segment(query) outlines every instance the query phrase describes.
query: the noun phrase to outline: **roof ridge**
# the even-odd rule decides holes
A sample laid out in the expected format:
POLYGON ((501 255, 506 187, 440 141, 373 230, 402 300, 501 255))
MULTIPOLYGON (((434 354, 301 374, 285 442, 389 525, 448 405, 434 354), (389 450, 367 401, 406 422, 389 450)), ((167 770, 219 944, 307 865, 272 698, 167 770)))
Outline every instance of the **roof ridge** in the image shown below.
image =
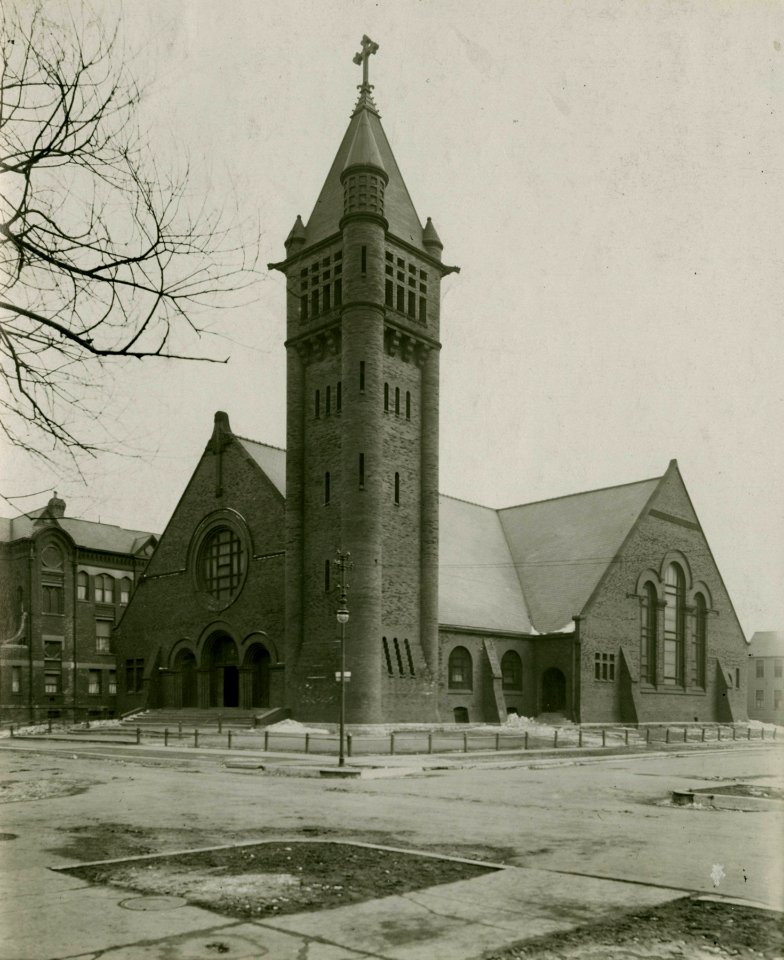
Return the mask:
POLYGON ((476 501, 469 500, 465 498, 457 497, 440 491, 437 496, 483 508, 497 513, 499 509, 483 504, 479 503, 476 501))
POLYGON ((276 450, 286 453, 286 448, 270 444, 234 433, 233 436, 237 439, 267 447, 267 448, 276 450))
POLYGON ((529 506, 587 495, 587 494, 619 489, 623 487, 627 487, 660 481, 664 475, 652 477, 641 480, 578 491, 573 493, 526 502, 514 504, 504 507, 497 508, 498 512, 529 506))

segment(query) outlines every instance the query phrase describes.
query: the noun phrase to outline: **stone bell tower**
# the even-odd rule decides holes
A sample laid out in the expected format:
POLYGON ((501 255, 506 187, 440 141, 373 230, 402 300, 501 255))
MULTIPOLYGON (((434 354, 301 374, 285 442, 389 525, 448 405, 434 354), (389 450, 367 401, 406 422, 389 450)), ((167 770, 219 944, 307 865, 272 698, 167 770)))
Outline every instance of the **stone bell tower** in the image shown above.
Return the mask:
POLYGON ((285 244, 286 260, 273 266, 286 274, 287 286, 286 698, 297 719, 329 721, 336 719, 339 636, 335 614, 339 593, 334 561, 338 549, 352 554, 347 596, 350 618, 346 628, 346 669, 352 673, 346 691, 346 717, 350 724, 437 720, 438 640, 438 439, 440 280, 455 268, 441 265, 442 244, 429 218, 424 229, 415 211, 383 129, 368 79, 368 60, 379 47, 365 36, 354 62, 362 66, 363 82, 348 127, 307 225, 298 216, 285 244))

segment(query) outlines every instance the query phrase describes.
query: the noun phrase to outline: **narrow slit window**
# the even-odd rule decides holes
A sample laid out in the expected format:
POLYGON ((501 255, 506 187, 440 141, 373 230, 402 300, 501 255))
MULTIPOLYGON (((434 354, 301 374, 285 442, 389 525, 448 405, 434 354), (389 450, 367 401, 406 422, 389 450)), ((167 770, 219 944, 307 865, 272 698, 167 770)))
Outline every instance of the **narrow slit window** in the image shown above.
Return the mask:
POLYGON ((404 670, 400 647, 398 639, 396 637, 393 639, 396 659, 400 677, 404 675, 404 670))
POLYGON ((392 280, 387 279, 385 283, 385 302, 386 306, 391 308, 394 307, 394 285, 392 280))
POLYGON ((416 295, 413 291, 409 291, 408 296, 408 312, 409 316, 414 317, 416 316, 416 295))
POLYGON ((319 292, 317 288, 311 292, 311 313, 315 318, 319 313, 319 292))
POLYGON ((408 639, 405 639, 404 642, 405 650, 410 674, 413 678, 416 675, 414 665, 410 644, 408 639))
POLYGON ((388 641, 386 637, 383 637, 382 640, 383 644, 383 648, 387 672, 389 676, 393 676, 393 670, 389 647, 388 641))
POLYGON ((385 382, 384 387, 384 411, 388 413, 389 407, 389 384, 385 382))
POLYGON ((309 317, 309 309, 308 297, 306 293, 300 297, 301 321, 307 321, 309 317))
POLYGON ((361 248, 361 272, 364 276, 367 271, 367 247, 363 245, 361 248))
POLYGON ((360 361, 359 370, 359 388, 360 392, 364 392, 365 388, 365 361, 360 361))
POLYGON ((397 300, 396 309, 401 313, 405 312, 405 289, 401 284, 397 288, 397 300))
POLYGON ((325 398, 325 414, 330 416, 331 410, 331 388, 329 385, 326 387, 325 398))
POLYGON ((405 411, 406 419, 409 420, 411 419, 411 396, 410 391, 407 391, 406 394, 405 411))
POLYGON ((363 489, 365 484, 365 460, 364 453, 359 453, 359 483, 360 489, 363 489))
POLYGON ((399 417, 400 411, 400 389, 396 387, 395 392, 395 415, 399 417))
POLYGON ((336 307, 342 304, 342 278, 337 278, 334 283, 334 303, 336 307))
POLYGON ((314 402, 314 414, 317 419, 320 415, 320 390, 316 389, 315 393, 314 402))
POLYGON ((341 413, 342 405, 342 381, 338 381, 336 389, 336 411, 341 413))
POLYGON ((424 324, 427 320, 427 302, 426 297, 419 297, 419 321, 424 324))
POLYGON ((395 504, 400 504, 400 475, 396 471, 394 478, 394 500, 395 504))
POLYGON ((329 504, 330 500, 330 474, 328 470, 324 475, 324 501, 325 505, 329 504))
POLYGON ((331 294, 330 287, 328 284, 323 287, 323 302, 322 306, 324 311, 329 311, 331 308, 331 294))
POLYGON ((330 591, 330 561, 328 558, 324 563, 324 588, 326 594, 330 591))

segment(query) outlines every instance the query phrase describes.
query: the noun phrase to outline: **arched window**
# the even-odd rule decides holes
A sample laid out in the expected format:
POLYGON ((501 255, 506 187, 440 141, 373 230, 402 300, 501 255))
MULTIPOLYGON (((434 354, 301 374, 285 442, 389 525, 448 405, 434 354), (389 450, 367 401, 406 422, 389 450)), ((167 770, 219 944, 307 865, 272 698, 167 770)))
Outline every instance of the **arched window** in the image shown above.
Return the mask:
POLYGON ((84 571, 79 571, 77 575, 77 600, 87 601, 89 597, 89 575, 84 571))
POLYGON ((515 651, 509 650, 503 656, 501 661, 502 683, 503 690, 518 691, 522 690, 522 662, 519 654, 515 651))
POLYGON ((655 587, 651 582, 646 582, 643 588, 641 604, 640 681, 652 684, 656 683, 656 659, 658 623, 658 597, 655 587))
POLYGON ((101 603, 114 603, 114 579, 110 576, 106 574, 96 575, 94 581, 95 601, 101 603))
POLYGON ((707 619, 707 606, 704 596, 698 592, 695 597, 695 622, 694 645, 694 681, 697 686, 705 687, 706 669, 707 619))
POLYGON ((666 604, 664 612, 664 665, 663 680, 666 685, 683 685, 684 679, 685 576, 682 569, 677 563, 671 563, 665 572, 665 594, 666 604))
POLYGON ((451 651, 448 663, 448 685, 450 689, 456 689, 471 690, 473 686, 472 659, 468 650, 464 647, 458 646, 451 651))

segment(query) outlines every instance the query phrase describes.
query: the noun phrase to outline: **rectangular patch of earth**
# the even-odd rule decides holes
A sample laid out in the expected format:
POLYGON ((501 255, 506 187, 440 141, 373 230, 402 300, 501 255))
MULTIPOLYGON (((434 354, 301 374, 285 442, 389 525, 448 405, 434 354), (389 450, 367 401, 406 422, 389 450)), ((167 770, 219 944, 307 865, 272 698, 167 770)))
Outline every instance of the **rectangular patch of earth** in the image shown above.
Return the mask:
POLYGON ((247 920, 338 907, 477 877, 499 868, 480 863, 354 845, 349 843, 282 841, 248 845, 70 867, 58 870, 94 884, 110 885, 152 896, 175 896, 185 899, 188 903, 231 918, 247 920))

